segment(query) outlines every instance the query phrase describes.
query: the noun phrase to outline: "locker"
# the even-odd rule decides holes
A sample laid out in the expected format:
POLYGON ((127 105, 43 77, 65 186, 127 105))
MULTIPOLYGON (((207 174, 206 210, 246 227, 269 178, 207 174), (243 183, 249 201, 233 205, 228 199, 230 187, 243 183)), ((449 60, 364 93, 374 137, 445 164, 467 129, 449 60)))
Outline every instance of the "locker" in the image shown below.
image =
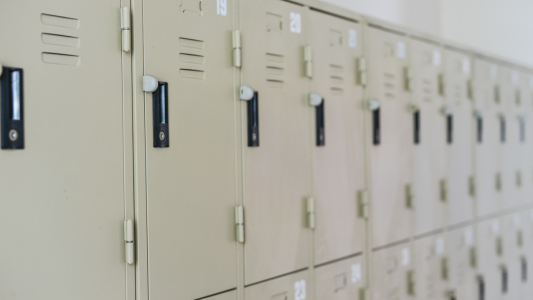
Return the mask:
POLYGON ((522 294, 522 299, 525 300, 530 299, 533 295, 533 281, 531 276, 531 272, 533 263, 533 210, 529 208, 522 211, 522 245, 523 257, 521 274, 522 294))
POLYGON ((234 214, 237 199, 236 142, 235 126, 240 123, 239 101, 234 98, 236 88, 233 76, 232 57, 233 1, 226 1, 227 7, 223 10, 213 1, 204 1, 200 7, 197 0, 185 1, 161 1, 145 3, 143 12, 144 46, 144 75, 156 77, 158 81, 157 89, 152 93, 145 93, 146 166, 149 279, 149 296, 156 299, 174 297, 194 299, 222 292, 237 287, 237 245, 235 241, 234 214))
POLYGON ((521 191, 523 167, 519 156, 521 143, 520 138, 520 116, 522 108, 520 101, 517 97, 517 93, 519 86, 519 73, 507 66, 503 67, 501 65, 499 75, 499 87, 500 85, 502 115, 505 121, 504 128, 505 141, 503 141, 502 146, 502 209, 507 209, 515 207, 523 203, 521 191))
POLYGON ((502 233, 502 226, 499 218, 494 218, 479 222, 476 227, 476 262, 478 274, 476 282, 476 292, 478 299, 493 300, 498 299, 502 299, 504 284, 503 267, 505 267, 503 259, 504 246, 501 239, 502 233))
POLYGON ((407 70, 409 62, 409 41, 403 34, 370 24, 365 31, 368 66, 368 83, 366 92, 367 104, 366 123, 367 149, 370 175, 369 186, 372 219, 377 221, 372 223, 371 238, 372 247, 378 247, 409 238, 412 231, 412 213, 411 209, 413 200, 411 181, 412 175, 413 119, 413 112, 409 109, 411 96, 408 90, 411 80, 407 70))
POLYGON ((2 147, 0 154, 2 196, 0 262, 2 266, 0 298, 35 299, 132 299, 134 284, 134 267, 125 263, 123 226, 125 218, 132 219, 133 189, 128 179, 131 175, 131 118, 131 102, 122 91, 131 87, 122 81, 123 61, 127 61, 129 54, 122 55, 120 44, 120 1, 30 1, 25 3, 9 0, 3 2, 0 14, 0 63, 3 67, 0 83, 2 108, 2 147))
POLYGON ((453 141, 446 146, 447 168, 446 181, 447 185, 446 198, 447 208, 446 225, 451 226, 470 221, 474 218, 473 192, 470 185, 473 174, 473 160, 474 156, 473 149, 476 138, 476 119, 473 115, 473 106, 471 86, 472 63, 470 55, 455 49, 450 48, 443 51, 444 71, 444 77, 445 105, 450 107, 452 111, 452 133, 453 141))
POLYGON ((520 129, 520 134, 519 155, 520 162, 519 166, 521 170, 521 183, 520 187, 522 200, 524 204, 533 202, 533 161, 530 156, 530 153, 533 153, 533 95, 533 76, 526 72, 521 72, 519 75, 519 86, 516 92, 519 93, 514 97, 518 98, 520 105, 520 111, 518 117, 520 129))
POLYGON ((508 283, 507 289, 502 298, 505 299, 522 299, 522 285, 521 281, 522 273, 523 246, 522 227, 521 213, 513 213, 502 217, 502 229, 503 231, 502 238, 504 246, 503 263, 508 273, 507 277, 508 283))
POLYGON ((245 299, 250 300, 299 300, 312 299, 312 287, 310 281, 309 271, 306 270, 283 276, 262 282, 246 286, 245 285, 244 293, 245 299))
POLYGON ((501 116, 501 104, 498 85, 498 77, 499 69, 497 65, 481 58, 476 58, 474 64, 474 115, 476 136, 474 145, 474 185, 473 189, 475 193, 476 203, 476 212, 478 216, 487 216, 498 212, 501 208, 501 196, 502 182, 501 157, 502 137, 504 137, 504 130, 505 124, 501 116))
POLYGON ((414 240, 414 253, 413 258, 416 277, 416 299, 447 299, 447 284, 446 280, 449 278, 449 274, 447 257, 445 236, 442 234, 435 235, 414 240))
MULTIPOLYGON (((307 267, 311 232, 306 226, 306 208, 307 198, 312 196, 311 145, 314 129, 309 127, 310 121, 314 116, 314 110, 309 106, 308 80, 304 75, 304 61, 305 35, 308 29, 305 8, 289 2, 271 0, 258 3, 254 1, 241 1, 242 54, 241 85, 251 88, 258 94, 256 98, 258 123, 255 143, 250 144, 250 136, 247 137, 249 123, 243 121, 243 175, 246 228, 245 259, 245 284, 251 284, 307 267)), ((247 103, 242 103, 242 110, 246 112, 247 103)), ((243 120, 255 114, 243 114, 243 120)))
POLYGON ((313 160, 313 180, 316 222, 314 243, 315 247, 315 264, 320 264, 363 251, 365 238, 365 219, 360 215, 362 207, 358 207, 358 193, 365 188, 364 176, 362 87, 357 85, 356 64, 362 53, 360 24, 355 21, 349 21, 316 11, 309 11, 310 24, 308 33, 310 49, 316 54, 313 58, 313 74, 308 92, 320 95, 324 104, 316 107, 311 106, 310 128, 314 131, 318 125, 320 109, 324 111, 324 145, 318 146, 319 141, 315 136, 311 141, 313 160))
POLYGON ((371 299, 375 300, 414 299, 418 286, 415 280, 415 273, 412 252, 412 248, 409 242, 404 244, 395 245, 391 247, 374 251, 371 258, 371 268, 372 272, 371 277, 371 299))
POLYGON ((320 300, 338 300, 361 299, 361 295, 364 295, 366 283, 366 265, 363 255, 325 265, 317 266, 315 270, 315 282, 316 286, 315 299, 320 300))
POLYGON ((448 292, 455 296, 455 299, 477 299, 476 290, 477 286, 473 251, 475 251, 475 240, 473 226, 469 225, 465 227, 451 230, 447 232, 447 242, 448 272, 448 292))
POLYGON ((414 37, 410 41, 411 52, 410 61, 410 67, 412 71, 412 90, 413 116, 415 124, 413 146, 413 185, 415 198, 414 221, 414 234, 417 235, 440 229, 444 226, 445 216, 442 212, 446 211, 447 185, 446 175, 447 163, 446 151, 453 140, 453 110, 445 104, 442 90, 444 86, 443 61, 443 53, 440 45, 414 37))

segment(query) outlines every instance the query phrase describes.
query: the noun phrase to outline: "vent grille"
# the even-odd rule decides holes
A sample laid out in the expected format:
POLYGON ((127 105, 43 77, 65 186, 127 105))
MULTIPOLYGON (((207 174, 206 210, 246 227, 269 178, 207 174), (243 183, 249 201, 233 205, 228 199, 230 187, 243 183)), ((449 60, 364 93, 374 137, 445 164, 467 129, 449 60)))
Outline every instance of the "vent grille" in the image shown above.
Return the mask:
POLYGON ((385 99, 392 100, 394 100, 396 95, 395 93, 396 91, 395 78, 394 74, 390 73, 385 73, 384 76, 384 81, 385 99))
POLYGON ((41 53, 41 58, 44 63, 50 64, 74 66, 80 66, 80 56, 73 53, 65 53, 64 50, 75 48, 79 48, 82 40, 74 34, 80 25, 80 21, 75 18, 42 13, 41 16, 41 21, 48 32, 41 32, 41 40, 47 49, 41 53), (70 29, 72 29, 72 35, 59 34, 52 32, 55 26, 70 29))
POLYGON ((270 53, 266 53, 266 76, 267 86, 274 88, 284 88, 285 76, 284 78, 285 73, 284 56, 280 54, 270 53))
POLYGON ((204 80, 206 76, 206 58, 204 54, 205 45, 205 41, 201 40, 182 37, 179 38, 180 50, 179 57, 180 65, 179 75, 183 78, 198 80, 204 80))

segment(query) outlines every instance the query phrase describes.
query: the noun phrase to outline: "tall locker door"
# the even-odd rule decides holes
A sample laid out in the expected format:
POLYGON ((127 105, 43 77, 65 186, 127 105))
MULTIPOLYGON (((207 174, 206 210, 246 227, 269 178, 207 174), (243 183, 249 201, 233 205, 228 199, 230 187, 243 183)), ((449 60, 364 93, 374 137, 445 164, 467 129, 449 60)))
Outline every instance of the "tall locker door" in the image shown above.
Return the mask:
POLYGON ((360 255, 358 256, 329 264, 317 266, 315 269, 315 300, 341 300, 360 299, 360 295, 364 293, 364 289, 366 285, 365 262, 364 257, 360 255))
POLYGON ((478 216, 486 216, 498 212, 501 206, 501 162, 502 129, 504 126, 499 109, 501 104, 497 100, 499 96, 497 90, 498 67, 494 64, 479 58, 475 60, 474 95, 475 138, 474 157, 475 195, 477 208, 476 212, 478 216))
POLYGON ((1 237, 0 254, 0 299, 126 299, 127 278, 126 271, 134 268, 125 264, 124 249, 124 222, 127 202, 132 206, 131 171, 131 141, 125 134, 132 128, 125 115, 131 114, 131 100, 123 96, 123 74, 120 26, 120 1, 18 1, 8 0, 1 3, 0 15, 0 63, 3 67, 0 83, 3 115, 2 122, 2 148, 0 152, 2 202, 0 211, 1 237))
POLYGON ((446 299, 447 291, 447 284, 446 280, 448 275, 446 263, 446 244, 443 233, 414 240, 414 253, 413 258, 414 262, 416 289, 416 299, 424 300, 435 299, 446 299))
POLYGON ((323 103, 315 107, 311 106, 310 128, 314 134, 311 143, 313 158, 313 175, 316 223, 315 232, 315 264, 320 264, 363 251, 365 238, 365 220, 358 217, 358 208, 357 195, 364 187, 364 167, 362 87, 357 85, 356 76, 356 59, 361 56, 360 24, 333 17, 320 12, 310 11, 308 16, 311 20, 309 30, 309 44, 314 54, 313 61, 314 70, 309 92, 320 95, 323 103), (324 130, 323 140, 319 139, 319 130, 324 130))
POLYGON ((477 122, 476 118, 473 114, 473 101, 469 98, 473 95, 469 85, 471 78, 471 60, 468 54, 463 53, 451 50, 444 50, 444 89, 446 106, 451 108, 451 128, 450 128, 452 140, 447 146, 447 153, 446 200, 448 208, 447 213, 447 225, 455 225, 472 220, 474 216, 474 211, 473 192, 470 181, 473 179, 473 161, 474 155, 473 151, 474 143, 476 143, 476 130, 477 122))
POLYGON ((474 232, 472 224, 465 227, 449 231, 447 235, 448 263, 448 290, 455 295, 455 299, 477 299, 476 290, 477 286, 476 277, 475 266, 472 255, 475 248, 474 232))
POLYGON ((519 86, 516 92, 516 96, 520 107, 518 114, 518 118, 520 129, 519 138, 520 142, 519 146, 519 157, 520 161, 519 166, 521 170, 521 178, 520 186, 522 202, 524 204, 533 202, 533 158, 531 154, 533 150, 533 98, 532 87, 530 86, 533 82, 531 75, 525 72, 520 72, 519 86))
POLYGON ((522 292, 522 299, 525 300, 531 299, 533 295, 533 279, 532 275, 533 257, 533 211, 530 207, 529 209, 522 211, 522 246, 523 250, 521 274, 521 281, 523 289, 522 292))
POLYGON ((308 29, 305 19, 306 8, 287 2, 275 0, 262 1, 242 0, 240 4, 241 10, 242 45, 243 51, 241 80, 243 85, 250 87, 256 93, 254 99, 242 101, 243 119, 242 125, 243 143, 244 192, 246 231, 245 256, 245 283, 250 284, 307 267, 310 230, 306 228, 306 203, 312 192, 311 185, 311 152, 310 143, 313 131, 309 126, 309 121, 314 115, 314 111, 310 109, 307 90, 308 82, 304 74, 304 36, 308 29), (247 111, 251 106, 257 109, 247 111))
POLYGON ((413 106, 410 113, 414 128, 412 134, 402 137, 408 139, 412 136, 413 152, 413 185, 415 198, 414 219, 414 234, 419 235, 444 227, 446 204, 446 172, 447 160, 446 151, 453 136, 448 136, 448 123, 453 121, 452 109, 445 105, 441 88, 443 72, 442 63, 442 51, 438 45, 412 38, 410 42, 411 46, 410 66, 412 75, 412 98, 413 106))
POLYGON ((413 114, 409 109, 411 96, 405 86, 410 80, 405 74, 407 69, 409 51, 407 38, 402 35, 380 29, 369 24, 366 34, 367 59, 368 63, 367 110, 366 116, 367 144, 369 156, 371 211, 373 221, 370 238, 373 248, 404 240, 410 236, 412 223, 412 193, 411 179, 412 164, 411 157, 413 142, 413 114))
POLYGON ((502 110, 501 114, 504 119, 503 131, 504 137, 502 143, 502 209, 506 209, 514 207, 522 203, 520 191, 521 177, 521 162, 519 157, 520 135, 520 121, 518 116, 520 107, 517 103, 516 98, 516 91, 518 87, 519 80, 518 73, 507 67, 500 66, 499 78, 500 104, 502 110))
POLYGON ((237 251, 235 239, 236 169, 236 115, 240 103, 234 99, 235 88, 233 78, 232 55, 233 1, 227 1, 223 7, 217 7, 218 1, 190 1, 163 0, 144 2, 144 74, 156 77, 159 83, 154 93, 145 93, 147 204, 149 290, 151 299, 165 299, 170 297, 186 299, 195 299, 224 291, 236 287, 237 251))
POLYGON ((478 299, 493 300, 502 299, 502 269, 503 263, 501 255, 503 254, 503 247, 501 237, 501 224, 499 218, 480 221, 477 225, 476 240, 476 260, 478 275, 476 292, 478 299))
POLYGON ((415 299, 416 289, 414 268, 411 245, 408 242, 383 249, 379 249, 373 252, 371 260, 372 265, 371 268, 372 272, 370 286, 371 299, 378 300, 415 299))
POLYGON ((504 271, 507 272, 507 285, 503 294, 503 299, 521 299, 522 295, 521 270, 522 266, 522 251, 520 234, 522 226, 521 214, 517 212, 503 217, 502 218, 502 229, 504 233, 502 235, 504 253, 503 254, 503 263, 504 271))

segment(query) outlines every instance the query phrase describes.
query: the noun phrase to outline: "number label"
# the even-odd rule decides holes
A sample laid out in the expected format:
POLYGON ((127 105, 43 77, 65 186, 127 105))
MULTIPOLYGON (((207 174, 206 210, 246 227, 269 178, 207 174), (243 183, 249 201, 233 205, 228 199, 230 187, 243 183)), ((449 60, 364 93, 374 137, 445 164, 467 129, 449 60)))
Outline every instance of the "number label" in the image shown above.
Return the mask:
POLYGON ((217 0, 217 14, 219 15, 226 16, 227 14, 227 0, 217 0))
POLYGON ((301 15, 298 13, 291 12, 290 15, 290 31, 294 33, 301 33, 302 24, 301 23, 301 15))
POLYGON ((348 34, 349 37, 348 40, 349 47, 354 48, 356 48, 357 44, 357 33, 355 29, 349 29, 348 34))
POLYGON ((354 283, 355 283, 361 280, 362 277, 361 264, 359 263, 351 265, 351 269, 352 273, 351 274, 351 282, 354 283))
POLYGON ((299 280, 301 281, 297 281, 294 285, 295 293, 295 300, 302 300, 306 299, 306 284, 305 280, 299 280))

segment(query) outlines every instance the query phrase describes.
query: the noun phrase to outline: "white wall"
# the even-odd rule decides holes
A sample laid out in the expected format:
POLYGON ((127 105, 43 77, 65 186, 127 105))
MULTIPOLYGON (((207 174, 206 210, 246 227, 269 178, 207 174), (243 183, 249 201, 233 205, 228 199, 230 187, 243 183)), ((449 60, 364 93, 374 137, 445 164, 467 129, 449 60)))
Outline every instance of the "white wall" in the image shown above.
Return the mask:
POLYGON ((323 1, 407 27, 439 36, 466 46, 529 65, 533 67, 533 0, 323 0, 323 1))

